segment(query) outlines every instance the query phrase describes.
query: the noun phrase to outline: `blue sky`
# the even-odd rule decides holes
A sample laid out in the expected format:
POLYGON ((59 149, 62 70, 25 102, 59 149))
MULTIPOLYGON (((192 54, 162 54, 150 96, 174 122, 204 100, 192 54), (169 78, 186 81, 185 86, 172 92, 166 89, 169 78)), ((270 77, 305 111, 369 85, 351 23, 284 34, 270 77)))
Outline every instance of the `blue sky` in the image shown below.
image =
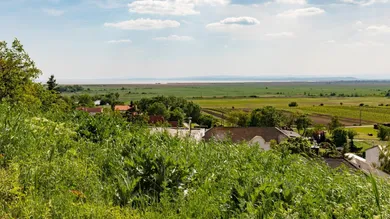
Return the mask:
POLYGON ((199 0, 28 0, 0 0, 0 39, 10 42, 16 37, 20 39, 31 56, 43 72, 42 78, 46 78, 52 73, 61 81, 67 79, 182 77, 214 75, 277 76, 352 76, 371 79, 390 78, 390 0, 199 0))

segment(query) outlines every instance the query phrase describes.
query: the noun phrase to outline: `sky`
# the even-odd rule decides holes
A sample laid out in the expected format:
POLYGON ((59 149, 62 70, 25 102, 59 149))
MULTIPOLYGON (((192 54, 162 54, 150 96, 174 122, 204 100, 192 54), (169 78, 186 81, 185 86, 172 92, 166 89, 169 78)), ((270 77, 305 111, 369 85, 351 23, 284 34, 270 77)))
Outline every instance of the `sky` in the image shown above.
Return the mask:
POLYGON ((390 79, 390 0, 0 0, 0 40, 10 43, 17 37, 43 73, 42 78, 48 78, 52 73, 59 81, 69 79, 93 79, 170 78, 225 75, 271 77, 298 77, 302 76, 325 77, 355 77, 367 79, 390 79))

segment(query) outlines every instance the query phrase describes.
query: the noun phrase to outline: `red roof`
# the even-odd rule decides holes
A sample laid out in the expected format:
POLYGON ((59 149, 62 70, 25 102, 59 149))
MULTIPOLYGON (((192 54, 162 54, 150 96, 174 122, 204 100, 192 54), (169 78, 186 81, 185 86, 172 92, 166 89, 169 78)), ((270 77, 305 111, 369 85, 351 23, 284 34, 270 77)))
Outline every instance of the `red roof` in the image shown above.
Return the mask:
POLYGON ((77 110, 84 111, 90 113, 101 113, 103 112, 103 108, 98 107, 96 108, 95 108, 79 107, 75 109, 77 110))
POLYGON ((149 116, 149 123, 153 124, 158 123, 163 123, 165 120, 163 116, 162 116, 153 115, 149 116))
POLYGON ((126 111, 130 109, 130 106, 126 105, 116 105, 114 109, 117 111, 126 111))

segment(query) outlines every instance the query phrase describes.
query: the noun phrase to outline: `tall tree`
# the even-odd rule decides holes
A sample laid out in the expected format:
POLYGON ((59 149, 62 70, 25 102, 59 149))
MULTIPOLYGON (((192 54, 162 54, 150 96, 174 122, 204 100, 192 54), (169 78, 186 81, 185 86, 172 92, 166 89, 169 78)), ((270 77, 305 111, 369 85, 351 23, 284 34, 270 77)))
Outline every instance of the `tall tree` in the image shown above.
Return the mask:
POLYGON ((297 127, 299 133, 302 129, 304 132, 305 133, 307 129, 312 123, 312 121, 307 115, 303 114, 304 115, 299 115, 296 120, 295 123, 297 127))
POLYGON ((343 127, 343 124, 338 120, 340 119, 336 116, 332 117, 331 121, 328 125, 328 129, 330 133, 334 132, 332 131, 338 128, 343 127))
POLYGON ((36 79, 42 72, 36 67, 34 62, 25 51, 22 45, 18 39, 15 39, 12 44, 11 48, 7 48, 7 43, 4 41, 0 41, 0 101, 6 99, 13 101, 18 101, 30 95, 29 92, 34 92, 38 89, 32 87, 36 86, 35 85, 32 80, 36 79))
POLYGON ((277 109, 271 106, 266 106, 266 107, 252 111, 249 124, 250 126, 261 127, 276 127, 281 126, 282 122, 284 118, 281 112, 276 110, 277 109))
POLYGON ((47 83, 47 89, 50 91, 56 91, 58 84, 56 82, 56 78, 55 80, 54 75, 51 75, 48 80, 47 83))

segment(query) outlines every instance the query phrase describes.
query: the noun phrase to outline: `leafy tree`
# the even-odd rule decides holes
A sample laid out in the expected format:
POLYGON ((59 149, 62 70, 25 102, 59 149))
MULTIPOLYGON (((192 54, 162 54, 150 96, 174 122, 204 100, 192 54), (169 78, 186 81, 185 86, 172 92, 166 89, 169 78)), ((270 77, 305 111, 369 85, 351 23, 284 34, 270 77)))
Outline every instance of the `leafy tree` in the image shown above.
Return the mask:
POLYGON ((252 111, 250 118, 250 120, 249 125, 253 127, 276 127, 281 126, 284 117, 281 112, 276 110, 277 109, 271 106, 267 106, 265 107, 260 109, 256 109, 252 111))
POLYGON ((213 116, 206 114, 202 114, 199 119, 198 123, 200 124, 198 125, 207 126, 208 128, 212 128, 216 122, 216 120, 213 116))
POLYGON ((166 119, 168 119, 170 116, 170 114, 166 107, 163 103, 157 102, 153 104, 148 108, 148 114, 151 115, 157 115, 162 116, 166 119))
POLYGON ((95 105, 93 100, 91 96, 87 94, 81 94, 83 95, 76 96, 76 100, 78 101, 78 106, 87 107, 94 107, 95 105))
POLYGON ((291 104, 290 102, 288 106, 291 107, 298 107, 298 103, 296 102, 291 102, 291 104))
POLYGON ((381 164, 380 169, 390 174, 390 145, 384 145, 386 146, 381 146, 381 148, 379 158, 381 164))
POLYGON ((250 118, 249 114, 243 111, 238 110, 236 111, 232 111, 227 114, 227 121, 240 127, 247 127, 249 123, 250 118))
POLYGON ((379 125, 378 128, 378 133, 377 135, 380 140, 385 141, 389 140, 390 136, 390 128, 382 125, 379 125))
POLYGON ((0 41, 0 101, 7 99, 10 101, 15 102, 20 101, 26 98, 31 98, 35 96, 34 89, 30 89, 35 86, 33 80, 37 78, 42 72, 36 67, 34 62, 25 51, 22 45, 18 39, 15 39, 12 44, 11 48, 7 48, 7 43, 3 41, 0 41))
POLYGON ((311 149, 311 144, 309 140, 302 138, 292 138, 285 141, 283 142, 278 145, 273 145, 272 149, 280 151, 284 154, 288 153, 293 154, 299 154, 310 157, 315 157, 317 156, 315 152, 311 149))
POLYGON ((181 126, 182 126, 185 118, 185 114, 182 109, 178 108, 174 109, 170 114, 170 118, 168 118, 172 121, 178 121, 178 125, 181 126))
POLYGON ((346 146, 347 141, 348 137, 348 131, 343 128, 337 128, 333 130, 332 135, 333 141, 336 147, 342 147, 346 146))
POLYGON ((302 129, 304 132, 305 133, 308 127, 312 124, 312 120, 306 115, 300 115, 300 117, 299 115, 295 121, 296 126, 297 126, 298 131, 299 133, 302 129))
POLYGON ((354 140, 355 136, 359 135, 358 134, 355 130, 351 129, 348 130, 348 131, 349 147, 351 151, 352 152, 356 152, 360 150, 360 148, 357 148, 354 144, 354 140))
POLYGON ((338 128, 343 127, 343 124, 340 122, 338 117, 337 116, 333 116, 335 117, 332 117, 331 121, 328 125, 328 129, 332 134, 333 130, 334 130, 338 128))
POLYGON ((47 89, 50 91, 56 91, 57 89, 58 84, 56 82, 56 78, 55 80, 54 75, 51 75, 49 78, 48 82, 47 80, 47 89))

